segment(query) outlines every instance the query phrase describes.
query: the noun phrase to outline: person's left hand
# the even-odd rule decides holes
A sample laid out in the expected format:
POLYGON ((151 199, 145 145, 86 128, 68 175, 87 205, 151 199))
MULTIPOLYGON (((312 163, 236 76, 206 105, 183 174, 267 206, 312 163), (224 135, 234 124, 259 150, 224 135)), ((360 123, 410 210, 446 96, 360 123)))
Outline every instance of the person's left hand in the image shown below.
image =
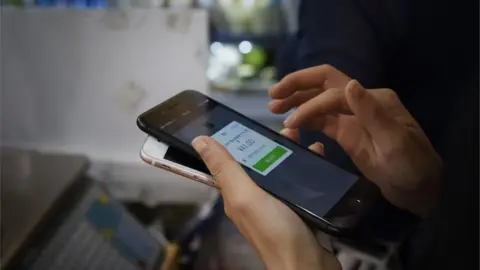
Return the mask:
POLYGON ((224 200, 226 214, 232 220, 239 230, 255 248, 258 254, 268 269, 341 269, 340 265, 334 256, 319 245, 313 233, 299 217, 288 207, 255 184, 243 169, 227 151, 224 147, 209 137, 202 136, 195 139, 192 144, 207 166, 215 179, 217 185, 224 200))

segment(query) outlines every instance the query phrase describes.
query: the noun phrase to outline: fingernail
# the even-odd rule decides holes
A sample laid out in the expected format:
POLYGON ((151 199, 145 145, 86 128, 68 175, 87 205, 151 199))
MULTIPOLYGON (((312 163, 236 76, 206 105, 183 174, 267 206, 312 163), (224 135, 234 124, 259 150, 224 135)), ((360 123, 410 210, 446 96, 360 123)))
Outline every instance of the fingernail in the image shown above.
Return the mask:
POLYGON ((203 137, 197 137, 192 141, 192 145, 195 150, 199 153, 203 152, 207 147, 207 142, 205 138, 203 137))
POLYGON ((295 119, 295 117, 293 113, 292 115, 288 116, 284 122, 285 123, 283 123, 285 127, 290 127, 293 123, 295 119))
POLYGON ((324 148, 324 144, 319 142, 317 142, 319 146, 322 150, 323 152, 324 148))
POLYGON ((356 80, 352 80, 349 84, 349 90, 351 94, 354 98, 359 99, 363 97, 365 93, 365 90, 361 84, 356 80))

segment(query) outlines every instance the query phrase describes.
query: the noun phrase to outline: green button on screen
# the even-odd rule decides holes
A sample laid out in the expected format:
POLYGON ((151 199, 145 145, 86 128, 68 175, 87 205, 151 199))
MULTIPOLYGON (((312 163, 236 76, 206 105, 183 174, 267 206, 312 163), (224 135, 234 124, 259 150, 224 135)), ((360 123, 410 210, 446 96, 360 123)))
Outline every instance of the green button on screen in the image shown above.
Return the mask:
POLYGON ((266 155, 253 166, 256 169, 262 172, 266 170, 274 163, 284 155, 287 151, 287 150, 279 146, 275 148, 270 152, 266 155))

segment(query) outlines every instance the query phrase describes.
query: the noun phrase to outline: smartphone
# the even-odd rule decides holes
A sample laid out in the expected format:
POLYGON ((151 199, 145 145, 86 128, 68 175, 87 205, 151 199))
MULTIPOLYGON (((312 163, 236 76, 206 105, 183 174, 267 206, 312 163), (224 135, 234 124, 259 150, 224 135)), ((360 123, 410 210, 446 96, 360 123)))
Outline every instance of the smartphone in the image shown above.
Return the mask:
POLYGON ((155 137, 148 136, 145 141, 141 149, 140 154, 142 160, 151 165, 190 179, 216 188, 215 182, 204 163, 198 160, 198 159, 164 143, 159 141, 155 137))
POLYGON ((194 90, 185 90, 142 114, 136 119, 139 129, 201 162, 200 158, 191 145, 191 141, 198 136, 203 135, 210 136, 224 146, 241 165, 256 184, 291 207, 296 213, 322 230, 333 235, 344 235, 351 232, 380 196, 378 187, 360 176, 351 173, 329 162, 306 148, 249 118, 194 90))

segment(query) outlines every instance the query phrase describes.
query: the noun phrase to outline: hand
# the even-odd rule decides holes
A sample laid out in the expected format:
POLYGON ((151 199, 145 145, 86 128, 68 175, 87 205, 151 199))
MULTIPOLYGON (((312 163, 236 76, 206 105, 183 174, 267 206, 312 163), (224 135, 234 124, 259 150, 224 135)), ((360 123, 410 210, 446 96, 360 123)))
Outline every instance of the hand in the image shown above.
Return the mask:
POLYGON ((202 136, 195 139, 192 144, 207 166, 215 179, 217 185, 224 200, 226 214, 234 223, 245 237, 255 248, 258 254, 268 269, 340 269, 340 265, 334 256, 321 248, 312 232, 304 223, 291 209, 256 185, 243 169, 225 149, 224 147, 211 138, 202 136))
POLYGON ((423 131, 392 90, 388 89, 378 89, 366 91, 357 81, 352 81, 348 76, 329 66, 318 66, 290 74, 270 89, 269 94, 274 99, 268 106, 273 113, 283 113, 293 108, 298 108, 285 121, 285 126, 290 129, 309 128, 320 131, 337 141, 364 175, 379 186, 384 197, 398 207, 405 209, 422 216, 426 215, 436 200, 442 163, 423 131))

